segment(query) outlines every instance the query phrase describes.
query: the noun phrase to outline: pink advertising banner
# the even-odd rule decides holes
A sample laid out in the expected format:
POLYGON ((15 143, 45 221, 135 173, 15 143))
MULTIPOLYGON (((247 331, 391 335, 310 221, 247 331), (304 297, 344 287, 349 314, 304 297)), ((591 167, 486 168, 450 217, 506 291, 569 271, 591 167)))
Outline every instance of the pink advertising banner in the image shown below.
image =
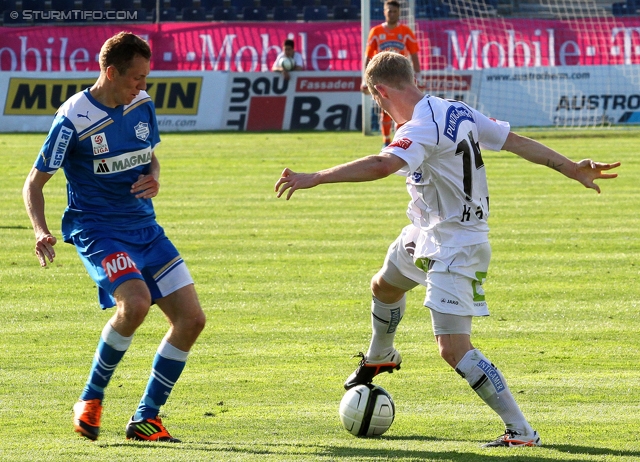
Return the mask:
MULTIPOLYGON (((197 71, 263 72, 269 70, 286 37, 295 38, 297 50, 303 54, 307 71, 359 71, 361 64, 361 47, 360 24, 356 22, 280 23, 269 22, 257 23, 228 22, 224 23, 173 23, 134 25, 0 27, 0 71, 52 72, 99 71, 97 59, 103 41, 124 29, 148 38, 154 52, 152 70, 197 71)), ((570 20, 493 19, 417 21, 417 29, 424 49, 421 54, 424 70, 471 70, 544 66, 603 65, 623 65, 640 64, 640 17, 570 20)))

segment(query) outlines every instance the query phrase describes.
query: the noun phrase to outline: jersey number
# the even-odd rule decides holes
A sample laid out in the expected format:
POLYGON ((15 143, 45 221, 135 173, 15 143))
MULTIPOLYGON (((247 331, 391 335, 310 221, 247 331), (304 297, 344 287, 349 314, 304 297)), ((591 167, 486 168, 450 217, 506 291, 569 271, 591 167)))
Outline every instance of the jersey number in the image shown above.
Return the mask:
POLYGON ((466 138, 457 145, 456 156, 462 155, 463 163, 463 186, 467 202, 468 201, 472 201, 472 160, 472 152, 476 170, 481 169, 484 165, 479 145, 474 139, 471 131, 467 135, 468 141, 466 138))

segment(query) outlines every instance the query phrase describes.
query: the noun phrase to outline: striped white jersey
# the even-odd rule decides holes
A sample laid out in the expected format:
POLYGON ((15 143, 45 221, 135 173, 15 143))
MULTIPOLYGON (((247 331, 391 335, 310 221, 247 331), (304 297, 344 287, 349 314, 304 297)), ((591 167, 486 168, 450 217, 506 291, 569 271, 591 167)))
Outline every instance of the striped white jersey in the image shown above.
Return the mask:
POLYGON ((431 257, 436 255, 438 247, 458 247, 488 242, 489 193, 484 163, 480 146, 499 152, 505 142, 511 126, 507 123, 490 119, 462 102, 450 101, 427 95, 415 107, 412 119, 397 129, 392 143, 382 151, 398 156, 407 162, 407 167, 397 173, 407 176, 407 188, 411 197, 407 214, 412 223, 422 231, 415 257, 431 257))

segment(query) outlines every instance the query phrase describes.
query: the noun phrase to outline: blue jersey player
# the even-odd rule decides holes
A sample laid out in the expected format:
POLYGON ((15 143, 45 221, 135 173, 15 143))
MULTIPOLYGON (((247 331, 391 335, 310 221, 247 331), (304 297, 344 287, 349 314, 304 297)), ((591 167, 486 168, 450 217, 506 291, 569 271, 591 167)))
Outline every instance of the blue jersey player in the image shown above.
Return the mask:
POLYGON ((74 244, 82 262, 98 287, 99 302, 102 309, 116 306, 116 311, 102 331, 86 385, 73 410, 75 431, 92 440, 98 439, 104 391, 116 367, 131 343, 134 333, 144 320, 152 304, 156 303, 169 320, 170 326, 155 355, 148 384, 137 409, 126 426, 127 439, 179 442, 167 432, 158 415, 160 406, 164 404, 184 368, 189 351, 205 325, 205 316, 200 306, 189 271, 177 250, 157 223, 151 199, 158 194, 160 167, 153 150, 160 141, 153 103, 145 90, 150 67, 151 50, 146 42, 134 34, 122 32, 106 40, 100 52, 100 76, 92 87, 69 98, 58 110, 49 133, 23 188, 23 198, 36 235, 35 252, 42 266, 54 260, 56 239, 47 227, 43 187, 60 167, 67 178, 68 203, 62 218, 62 237, 65 242, 74 244))

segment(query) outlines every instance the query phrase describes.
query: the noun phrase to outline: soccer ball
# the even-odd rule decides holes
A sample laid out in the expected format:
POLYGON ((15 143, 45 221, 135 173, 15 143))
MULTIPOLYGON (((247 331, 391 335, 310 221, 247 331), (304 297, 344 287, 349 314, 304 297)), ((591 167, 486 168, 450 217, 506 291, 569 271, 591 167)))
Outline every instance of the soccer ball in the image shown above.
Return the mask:
POLYGON ((287 56, 283 56, 280 60, 280 67, 287 71, 290 71, 294 69, 296 65, 295 60, 292 58, 287 56))
POLYGON ((390 427, 394 420, 395 414, 395 405, 390 394, 381 387, 373 384, 367 384, 365 385, 358 385, 348 390, 343 397, 341 401, 339 411, 340 419, 345 429, 352 434, 360 437, 379 436, 386 432, 390 427))

